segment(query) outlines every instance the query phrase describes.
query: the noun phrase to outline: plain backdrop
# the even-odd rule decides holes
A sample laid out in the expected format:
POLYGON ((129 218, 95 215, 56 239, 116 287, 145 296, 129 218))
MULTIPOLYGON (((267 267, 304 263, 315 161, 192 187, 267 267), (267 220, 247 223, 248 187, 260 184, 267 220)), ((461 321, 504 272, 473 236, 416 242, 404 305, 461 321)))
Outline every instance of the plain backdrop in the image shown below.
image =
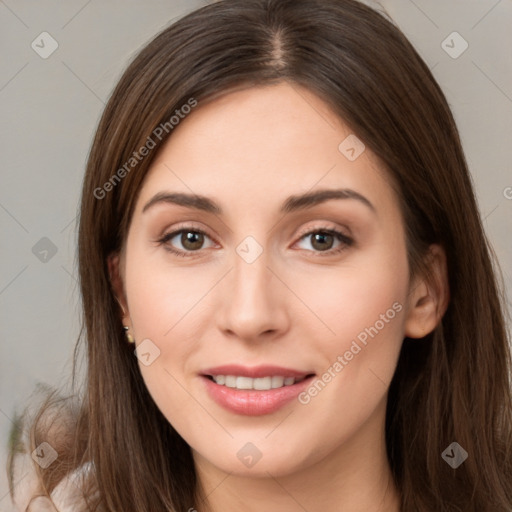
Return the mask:
MULTIPOLYGON (((112 89, 128 62, 143 44, 175 19, 206 3, 198 0, 77 0, 59 1, 0 0, 0 53, 1 169, 0 206, 0 512, 11 511, 5 469, 7 437, 15 410, 21 408, 37 382, 55 385, 69 381, 72 353, 79 330, 79 300, 76 277, 75 253, 77 208, 86 159, 96 124, 112 89)), ((474 182, 484 225, 501 265, 509 298, 512 287, 512 1, 505 0, 382 0, 381 4, 421 54, 441 86, 455 115, 474 182)))

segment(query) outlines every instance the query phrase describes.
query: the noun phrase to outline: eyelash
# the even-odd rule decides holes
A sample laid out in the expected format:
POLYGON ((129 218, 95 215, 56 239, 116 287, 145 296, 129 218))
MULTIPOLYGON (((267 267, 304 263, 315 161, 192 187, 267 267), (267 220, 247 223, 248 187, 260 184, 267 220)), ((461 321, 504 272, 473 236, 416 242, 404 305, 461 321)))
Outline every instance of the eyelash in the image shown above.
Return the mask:
MULTIPOLYGON (((354 240, 343 233, 342 232, 332 228, 324 228, 320 227, 301 233, 299 240, 311 235, 321 233, 335 236, 340 241, 342 245, 335 249, 330 249, 326 251, 312 251, 315 255, 321 257, 332 256, 341 252, 353 245, 354 240)), ((190 226, 184 226, 177 230, 163 235, 157 242, 160 245, 165 245, 165 250, 179 257, 193 257, 201 250, 195 251, 183 251, 173 248, 168 242, 177 235, 184 232, 198 233, 211 238, 207 233, 200 229, 190 226)))

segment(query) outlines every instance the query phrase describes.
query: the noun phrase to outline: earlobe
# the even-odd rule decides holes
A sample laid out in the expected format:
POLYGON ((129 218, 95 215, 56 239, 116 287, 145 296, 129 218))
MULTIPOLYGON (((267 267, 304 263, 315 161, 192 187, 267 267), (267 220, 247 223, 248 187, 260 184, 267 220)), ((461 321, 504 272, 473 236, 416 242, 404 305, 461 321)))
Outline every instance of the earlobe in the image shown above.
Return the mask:
POLYGON ((440 322, 448 306, 449 300, 449 289, 446 256, 444 249, 439 245, 433 244, 430 248, 427 258, 428 275, 420 276, 416 279, 411 288, 411 292, 408 303, 408 311, 405 326, 404 335, 410 338, 421 338, 432 332, 440 322))

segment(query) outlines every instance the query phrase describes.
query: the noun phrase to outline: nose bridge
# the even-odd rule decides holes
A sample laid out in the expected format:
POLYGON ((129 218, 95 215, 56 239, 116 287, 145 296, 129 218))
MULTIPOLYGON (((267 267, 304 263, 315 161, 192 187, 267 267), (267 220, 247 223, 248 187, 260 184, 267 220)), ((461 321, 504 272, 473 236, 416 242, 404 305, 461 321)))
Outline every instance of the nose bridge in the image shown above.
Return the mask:
POLYGON ((227 329, 244 338, 253 338, 266 331, 282 329, 285 316, 282 301, 282 295, 277 288, 279 281, 274 278, 273 273, 268 267, 272 265, 269 251, 252 236, 248 236, 235 248, 232 270, 227 278, 226 287, 223 291, 222 310, 219 314, 219 320, 223 329, 227 329))
POLYGON ((272 274, 267 267, 269 264, 269 251, 252 236, 247 236, 236 248, 236 254, 233 262, 234 268, 231 276, 233 289, 233 303, 240 306, 244 305, 262 308, 266 307, 271 299, 270 280, 272 274))

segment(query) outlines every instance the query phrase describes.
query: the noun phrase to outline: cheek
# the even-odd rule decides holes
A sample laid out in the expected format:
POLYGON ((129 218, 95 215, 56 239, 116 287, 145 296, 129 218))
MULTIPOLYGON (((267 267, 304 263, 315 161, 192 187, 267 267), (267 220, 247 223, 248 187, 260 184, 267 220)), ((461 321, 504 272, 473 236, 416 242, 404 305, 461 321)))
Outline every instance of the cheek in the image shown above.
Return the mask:
POLYGON ((162 253, 163 249, 158 249, 151 253, 142 249, 142 242, 134 242, 132 251, 127 258, 125 284, 129 310, 131 319, 137 339, 148 338, 163 342, 184 325, 191 326, 190 318, 197 314, 197 307, 201 299, 208 290, 208 274, 189 267, 172 266, 162 253))
POLYGON ((341 266, 335 271, 326 272, 323 276, 317 272, 316 277, 303 275, 295 282, 322 322, 314 320, 315 329, 310 328, 310 339, 316 339, 316 350, 321 351, 324 364, 323 373, 318 376, 320 382, 305 393, 303 403, 315 400, 318 408, 326 407, 329 402, 346 418, 348 411, 365 417, 384 396, 394 373, 404 334, 404 318, 408 279, 408 268, 405 247, 403 252, 389 248, 361 258, 353 265, 341 266), (323 398, 314 398, 321 393, 323 398))
POLYGON ((408 285, 408 269, 406 253, 379 250, 371 252, 335 267, 315 269, 308 273, 301 271, 287 277, 294 285, 294 289, 315 314, 318 320, 309 315, 318 333, 323 334, 331 347, 335 345, 342 347, 367 329, 377 324, 378 331, 399 333, 402 329, 402 315, 397 314, 399 309, 403 309, 408 285))
POLYGON ((194 412, 194 402, 190 400, 190 394, 185 388, 188 384, 187 378, 198 369, 194 364, 196 354, 200 348, 200 342, 205 325, 211 325, 212 311, 204 311, 208 304, 207 294, 220 278, 213 269, 205 267, 199 269, 192 266, 173 266, 161 251, 150 254, 142 248, 142 242, 134 241, 132 245, 128 242, 125 275, 125 286, 133 332, 138 348, 144 339, 152 341, 150 347, 157 355, 148 366, 139 359, 139 367, 147 388, 153 399, 163 413, 174 426, 187 417, 186 411, 194 412))
POLYGON ((204 294, 205 278, 178 269, 149 262, 148 255, 139 254, 134 250, 131 255, 131 264, 126 265, 125 285, 133 331, 137 346, 137 353, 151 352, 149 364, 145 364, 144 357, 139 358, 139 368, 147 389, 153 400, 170 423, 178 427, 189 414, 197 413, 186 387, 184 376, 187 372, 193 354, 197 349, 199 324, 195 322, 200 308, 200 299, 204 294), (192 277, 197 280, 194 284, 192 277))
POLYGON ((171 276, 154 268, 149 272, 141 272, 138 279, 133 274, 131 290, 127 286, 127 292, 132 294, 129 304, 134 336, 138 344, 144 340, 152 340, 150 345, 158 356, 150 366, 146 366, 140 361, 139 366, 148 388, 157 404, 164 406, 166 404, 181 407, 186 398, 181 392, 178 382, 182 382, 184 374, 188 373, 193 354, 198 348, 201 337, 199 331, 203 323, 200 318, 202 305, 201 298, 207 292, 203 290, 205 278, 200 279, 196 274, 197 286, 182 272, 174 270, 171 276))

